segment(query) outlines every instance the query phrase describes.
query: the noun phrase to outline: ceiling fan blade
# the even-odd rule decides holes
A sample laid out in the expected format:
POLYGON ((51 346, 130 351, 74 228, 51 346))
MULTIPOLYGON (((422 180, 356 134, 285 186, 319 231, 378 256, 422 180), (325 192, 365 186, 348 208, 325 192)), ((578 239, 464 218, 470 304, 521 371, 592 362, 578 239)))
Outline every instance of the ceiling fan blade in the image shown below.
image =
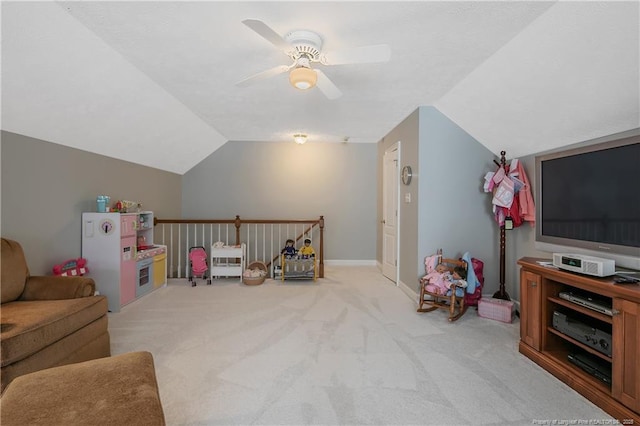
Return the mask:
POLYGON ((250 19, 246 19, 241 22, 250 28, 268 41, 275 45, 277 47, 283 50, 291 50, 291 45, 284 40, 280 35, 263 22, 259 20, 250 19))
POLYGON ((322 63, 326 65, 336 65, 347 64, 368 63, 385 62, 389 61, 391 54, 390 47, 386 44, 381 44, 377 45, 374 45, 351 48, 328 52, 322 55, 323 57, 322 63))
POLYGON ((236 86, 241 87, 246 87, 254 83, 274 76, 285 72, 289 70, 292 66, 283 65, 278 66, 256 74, 249 77, 236 83, 236 86))
POLYGON ((331 100, 336 99, 342 96, 342 92, 335 85, 321 70, 315 69, 318 78, 316 84, 318 88, 327 98, 331 100))

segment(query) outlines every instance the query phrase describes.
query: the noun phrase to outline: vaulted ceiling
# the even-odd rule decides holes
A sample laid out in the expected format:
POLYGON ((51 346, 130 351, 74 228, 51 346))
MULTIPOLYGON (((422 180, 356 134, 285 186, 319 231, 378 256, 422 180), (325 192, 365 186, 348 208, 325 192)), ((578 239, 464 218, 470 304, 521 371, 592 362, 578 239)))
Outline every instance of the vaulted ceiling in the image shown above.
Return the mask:
POLYGON ((18 2, 2 1, 2 129, 120 159, 183 174, 224 144, 236 141, 290 141, 294 132, 308 133, 310 143, 343 142, 376 143, 419 106, 433 105, 495 153, 505 150, 511 158, 640 127, 640 13, 638 1, 620 2, 483 2, 401 2, 214 2, 150 1, 18 2), (338 99, 328 100, 317 87, 303 92, 290 86, 286 72, 244 88, 234 84, 246 77, 291 61, 284 53, 241 22, 246 19, 261 20, 282 36, 293 30, 312 30, 322 37, 324 51, 387 43, 391 51, 390 62, 326 66, 314 63, 343 93, 338 99))

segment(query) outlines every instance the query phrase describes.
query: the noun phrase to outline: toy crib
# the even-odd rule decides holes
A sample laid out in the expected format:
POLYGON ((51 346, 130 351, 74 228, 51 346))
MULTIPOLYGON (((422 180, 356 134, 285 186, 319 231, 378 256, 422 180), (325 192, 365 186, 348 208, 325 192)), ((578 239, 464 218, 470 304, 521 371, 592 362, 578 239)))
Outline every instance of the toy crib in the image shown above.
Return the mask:
POLYGON ((312 257, 290 256, 281 255, 281 278, 283 282, 286 279, 310 279, 317 280, 317 264, 316 259, 313 255, 312 257))

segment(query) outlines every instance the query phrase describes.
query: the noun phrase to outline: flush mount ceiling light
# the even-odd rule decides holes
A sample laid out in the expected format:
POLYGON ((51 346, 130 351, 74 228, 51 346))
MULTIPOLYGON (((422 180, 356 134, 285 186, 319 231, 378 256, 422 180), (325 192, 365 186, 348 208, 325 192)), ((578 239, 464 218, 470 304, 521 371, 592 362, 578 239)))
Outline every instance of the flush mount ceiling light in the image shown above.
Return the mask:
POLYGON ((306 134, 298 133, 299 134, 294 134, 293 139, 294 137, 294 141, 298 144, 304 144, 307 140, 307 136, 306 134))
POLYGON ((317 79, 317 74, 315 70, 303 66, 299 66, 290 71, 289 80, 291 85, 298 89, 302 90, 306 90, 312 88, 316 85, 317 79))

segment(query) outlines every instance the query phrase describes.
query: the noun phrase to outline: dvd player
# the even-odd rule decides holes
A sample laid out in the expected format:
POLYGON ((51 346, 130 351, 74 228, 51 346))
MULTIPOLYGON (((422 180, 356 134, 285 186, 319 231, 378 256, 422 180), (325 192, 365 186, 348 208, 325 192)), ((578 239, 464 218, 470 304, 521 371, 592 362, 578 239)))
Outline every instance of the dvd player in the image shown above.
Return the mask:
POLYGON ((611 301, 603 298, 599 298, 590 294, 572 291, 559 292, 559 297, 563 299, 609 316, 613 316, 612 304, 611 301))
POLYGON ((611 386, 611 365, 586 354, 576 353, 569 353, 567 357, 569 361, 583 370, 607 384, 611 386))

